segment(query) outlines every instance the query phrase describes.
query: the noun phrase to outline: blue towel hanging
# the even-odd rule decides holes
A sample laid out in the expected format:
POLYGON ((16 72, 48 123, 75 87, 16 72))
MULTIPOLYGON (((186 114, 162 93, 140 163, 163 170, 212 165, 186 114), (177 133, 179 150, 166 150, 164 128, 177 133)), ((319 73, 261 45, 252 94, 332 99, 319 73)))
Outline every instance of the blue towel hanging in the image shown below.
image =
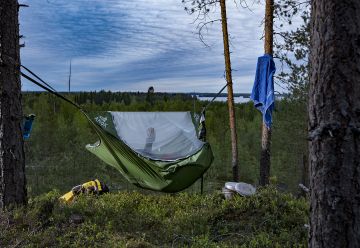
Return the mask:
POLYGON ((33 122, 35 118, 35 115, 33 114, 31 114, 29 115, 25 117, 24 116, 23 127, 23 136, 24 140, 28 140, 30 138, 30 134, 32 129, 33 122))
POLYGON ((274 86, 273 77, 276 70, 274 61, 271 55, 267 54, 258 58, 254 85, 252 91, 250 98, 254 103, 254 106, 261 112, 263 116, 263 120, 267 127, 270 128, 272 123, 272 112, 274 108, 274 103, 275 99, 274 92, 274 86))

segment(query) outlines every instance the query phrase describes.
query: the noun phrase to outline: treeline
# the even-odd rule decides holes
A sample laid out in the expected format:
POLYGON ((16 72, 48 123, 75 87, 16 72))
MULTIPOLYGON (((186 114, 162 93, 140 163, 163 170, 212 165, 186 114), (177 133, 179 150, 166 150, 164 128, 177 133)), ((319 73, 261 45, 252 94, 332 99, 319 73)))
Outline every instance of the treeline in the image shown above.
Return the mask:
MULTIPOLYGON (((192 94, 180 93, 155 93, 133 92, 114 92, 102 90, 100 91, 76 92, 67 93, 61 92, 60 93, 71 97, 78 104, 95 104, 100 105, 104 103, 109 103, 113 102, 122 103, 127 106, 131 104, 132 102, 137 101, 144 101, 152 103, 155 101, 166 101, 170 98, 174 99, 175 98, 185 100, 192 100, 192 94)), ((35 95, 39 96, 42 92, 36 92, 28 91, 23 93, 23 95, 27 96, 31 95, 35 95)))
MULTIPOLYGON (((105 181, 113 191, 119 190, 134 189, 134 187, 126 182, 116 170, 108 166, 84 149, 86 144, 95 142, 97 138, 84 117, 79 111, 69 104, 52 95, 45 93, 25 93, 23 98, 24 114, 35 113, 36 117, 31 138, 25 143, 26 155, 26 171, 29 191, 29 195, 37 195, 55 188, 63 192, 67 191, 73 186, 94 178, 98 178, 105 181)), ((283 189, 296 193, 298 189, 297 184, 306 180, 303 167, 307 160, 306 121, 306 106, 304 102, 286 99, 277 102, 274 117, 272 151, 272 182, 276 184, 283 189)), ((192 99, 190 95, 178 94, 116 93, 102 91, 98 92, 83 92, 70 94, 67 96, 79 104, 87 111, 189 111, 199 113, 205 103, 198 100, 192 99)), ((212 147, 215 158, 213 165, 205 175, 205 191, 210 192, 216 190, 220 190, 225 182, 231 180, 231 147, 227 105, 223 102, 214 102, 207 110, 206 118, 207 132, 207 138, 212 147)), ((240 180, 257 185, 259 173, 259 164, 261 125, 262 118, 260 113, 254 108, 252 103, 236 104, 239 150, 240 180)), ((200 187, 198 182, 187 191, 199 191, 200 187)))

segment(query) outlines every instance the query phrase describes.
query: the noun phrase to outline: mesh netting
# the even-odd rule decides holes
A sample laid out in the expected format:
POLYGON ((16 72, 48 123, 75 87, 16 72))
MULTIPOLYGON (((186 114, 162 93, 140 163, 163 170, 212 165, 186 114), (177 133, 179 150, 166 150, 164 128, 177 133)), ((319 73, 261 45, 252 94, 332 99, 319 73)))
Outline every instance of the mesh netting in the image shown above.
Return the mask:
POLYGON ((197 138, 196 131, 191 116, 189 112, 110 112, 112 115, 115 128, 119 137, 132 149, 146 157, 157 160, 175 160, 190 156, 192 155, 201 149, 204 143, 197 138))

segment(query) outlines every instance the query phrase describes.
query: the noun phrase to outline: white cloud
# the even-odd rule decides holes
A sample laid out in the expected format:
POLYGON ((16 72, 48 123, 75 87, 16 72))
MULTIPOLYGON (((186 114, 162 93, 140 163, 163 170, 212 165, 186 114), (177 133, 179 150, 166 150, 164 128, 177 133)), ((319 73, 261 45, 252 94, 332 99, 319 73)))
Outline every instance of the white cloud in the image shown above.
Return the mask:
MULTIPOLYGON (((217 92, 221 87, 218 82, 223 80, 224 66, 221 27, 219 23, 210 24, 208 33, 204 37, 206 42, 212 45, 210 49, 205 47, 198 39, 196 25, 192 23, 196 16, 189 16, 184 10, 180 0, 138 0, 128 1, 112 0, 108 1, 96 0, 81 0, 73 1, 47 0, 28 1, 31 7, 21 12, 21 29, 26 37, 27 47, 22 50, 22 62, 51 82, 60 90, 66 90, 69 59, 73 58, 73 84, 75 90, 128 90, 141 91, 146 90, 149 84, 158 83, 158 88, 164 91, 172 91, 177 86, 176 90, 181 92, 198 91, 217 92)), ((237 8, 232 1, 228 1, 229 32, 232 38, 232 62, 234 70, 234 82, 240 81, 239 86, 235 84, 234 91, 250 92, 252 85, 257 57, 263 54, 261 21, 263 17, 263 5, 253 5, 253 12, 242 8, 237 8)), ((210 14, 213 19, 219 18, 219 11, 215 11, 210 14)), ((35 89, 28 84, 24 84, 24 89, 35 89)))

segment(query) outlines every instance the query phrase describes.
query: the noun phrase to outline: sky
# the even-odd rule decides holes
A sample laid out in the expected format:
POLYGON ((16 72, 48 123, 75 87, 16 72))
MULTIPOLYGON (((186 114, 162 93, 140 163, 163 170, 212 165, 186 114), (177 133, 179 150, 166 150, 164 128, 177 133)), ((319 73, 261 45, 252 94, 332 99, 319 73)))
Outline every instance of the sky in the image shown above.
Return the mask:
MULTIPOLYGON (((153 86, 157 92, 218 92, 226 83, 224 76, 224 62, 221 23, 217 22, 208 25, 203 31, 204 40, 208 46, 204 45, 199 39, 197 25, 202 21, 196 20, 196 15, 190 15, 185 11, 181 0, 70 0, 25 0, 21 3, 28 4, 30 8, 20 8, 20 33, 26 37, 20 41, 26 44, 21 50, 22 64, 35 72, 59 91, 67 91, 70 59, 72 63, 71 91, 82 91, 106 90, 115 91, 135 91, 146 92, 149 86, 153 86)), ((251 4, 248 9, 236 5, 233 1, 227 0, 228 26, 231 42, 231 56, 233 72, 234 93, 250 93, 253 84, 257 58, 263 54, 263 43, 261 39, 263 32, 262 22, 265 8, 263 4, 251 4)), ((210 10, 208 21, 220 19, 220 8, 210 10)), ((22 78, 23 90, 40 90, 40 89, 22 78)))

